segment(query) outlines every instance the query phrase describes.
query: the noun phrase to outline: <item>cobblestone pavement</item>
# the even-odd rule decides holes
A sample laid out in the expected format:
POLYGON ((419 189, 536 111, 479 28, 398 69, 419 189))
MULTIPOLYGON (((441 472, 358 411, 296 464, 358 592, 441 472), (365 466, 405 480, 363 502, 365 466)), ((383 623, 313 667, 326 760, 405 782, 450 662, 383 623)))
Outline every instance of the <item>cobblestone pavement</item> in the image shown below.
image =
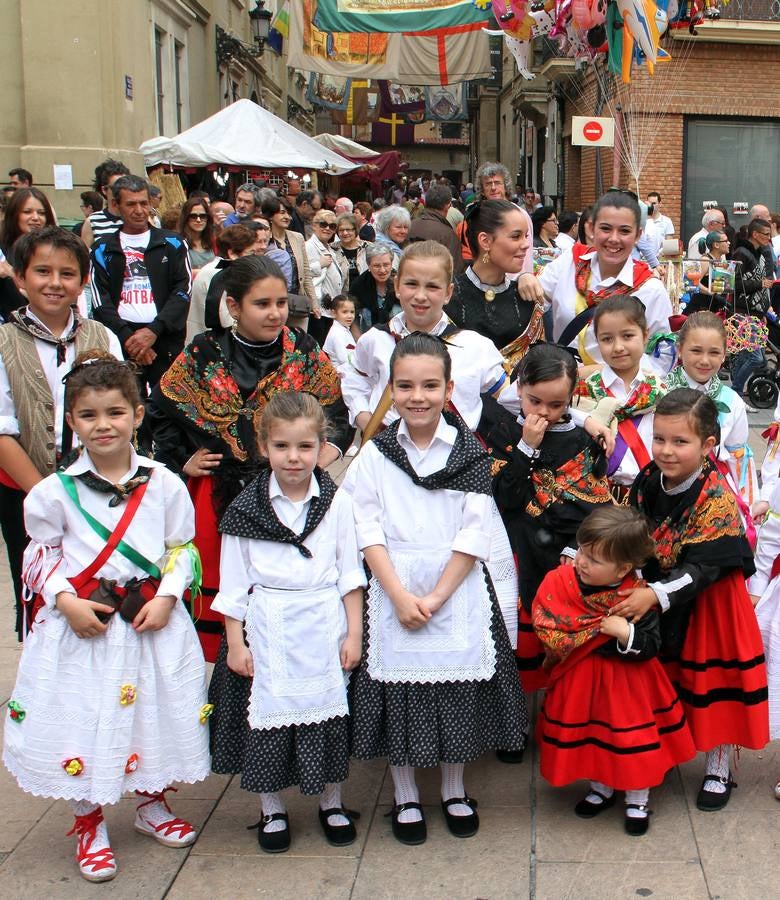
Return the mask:
MULTIPOLYGON (((772 785, 780 776, 780 741, 760 752, 742 752, 736 777, 739 786, 724 812, 705 814, 694 808, 702 770, 701 757, 669 774, 663 787, 651 793, 653 817, 649 835, 635 839, 624 835, 620 807, 589 823, 573 817, 572 807, 582 794, 582 784, 555 791, 540 778, 533 748, 521 766, 508 766, 487 757, 467 769, 467 789, 480 803, 481 829, 475 838, 459 841, 448 834, 439 808, 437 772, 420 772, 419 779, 429 827, 429 840, 421 847, 402 847, 393 840, 386 815, 392 802, 392 784, 384 762, 354 764, 345 793, 345 804, 361 811, 356 844, 340 850, 326 844, 317 823, 316 800, 287 792, 293 838, 292 850, 277 858, 260 853, 254 833, 245 829, 259 818, 259 800, 239 788, 237 779, 214 775, 201 785, 182 787, 174 799, 176 811, 201 829, 197 842, 187 851, 167 849, 133 832, 133 800, 127 799, 105 811, 120 872, 110 885, 89 885, 76 873, 73 839, 65 836, 73 821, 65 803, 23 795, 4 768, 0 768, 0 891, 4 897, 61 900, 95 897, 188 900, 261 897, 336 900, 523 898, 542 900, 621 900, 639 897, 670 900, 762 900, 777 897, 780 850, 780 803, 773 798, 772 785)), ((0 548, 0 700, 4 708, 12 692, 20 650, 11 633, 11 600, 4 548, 0 548)), ((771 416, 764 413, 751 417, 754 450, 760 448, 759 432, 771 416)))

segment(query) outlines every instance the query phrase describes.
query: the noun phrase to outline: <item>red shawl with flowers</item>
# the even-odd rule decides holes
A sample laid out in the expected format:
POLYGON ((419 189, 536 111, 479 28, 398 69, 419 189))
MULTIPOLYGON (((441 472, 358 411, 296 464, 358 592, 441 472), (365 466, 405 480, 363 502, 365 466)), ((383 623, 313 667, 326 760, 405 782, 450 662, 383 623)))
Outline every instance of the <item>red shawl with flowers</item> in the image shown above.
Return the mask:
MULTIPOLYGON (((532 606, 532 621, 537 637, 544 646, 546 655, 545 666, 552 667, 556 676, 563 671, 562 666, 568 661, 574 662, 573 653, 587 645, 587 653, 605 642, 599 639, 601 621, 618 601, 618 591, 641 586, 645 583, 630 572, 618 586, 587 594, 583 593, 573 566, 562 565, 546 575, 538 590, 532 606)), ((584 654, 578 653, 577 660, 584 654)))
POLYGON ((627 295, 632 293, 648 280, 654 276, 652 270, 643 260, 633 260, 633 284, 629 286, 617 281, 611 285, 594 292, 589 289, 591 270, 591 260, 583 257, 589 254, 595 252, 595 248, 576 242, 572 249, 575 268, 575 283, 578 293, 585 298, 588 307, 594 307, 602 300, 615 295, 627 295))

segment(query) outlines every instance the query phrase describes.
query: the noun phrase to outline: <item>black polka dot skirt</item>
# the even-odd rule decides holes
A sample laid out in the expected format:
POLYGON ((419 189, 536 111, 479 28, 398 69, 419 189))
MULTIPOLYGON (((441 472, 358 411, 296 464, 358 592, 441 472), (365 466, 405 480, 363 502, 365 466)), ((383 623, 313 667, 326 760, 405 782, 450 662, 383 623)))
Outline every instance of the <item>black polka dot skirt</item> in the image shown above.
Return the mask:
POLYGON ((210 745, 213 772, 224 774, 241 774, 241 788, 254 792, 276 792, 291 786, 298 786, 303 794, 320 794, 328 783, 338 783, 347 779, 349 760, 349 719, 345 715, 321 723, 289 726, 266 730, 250 729, 247 720, 251 681, 232 672, 227 665, 227 643, 223 636, 209 690, 209 702, 215 705, 210 721, 210 745))
POLYGON ((368 635, 368 619, 364 614, 364 659, 351 681, 352 709, 353 756, 360 759, 387 757, 392 765, 437 766, 442 762, 455 763, 471 762, 490 749, 520 750, 525 746, 528 721, 525 700, 518 677, 515 660, 493 589, 489 583, 492 602, 491 632, 497 648, 496 671, 490 680, 440 683, 387 683, 374 680, 369 676, 365 657, 368 635))

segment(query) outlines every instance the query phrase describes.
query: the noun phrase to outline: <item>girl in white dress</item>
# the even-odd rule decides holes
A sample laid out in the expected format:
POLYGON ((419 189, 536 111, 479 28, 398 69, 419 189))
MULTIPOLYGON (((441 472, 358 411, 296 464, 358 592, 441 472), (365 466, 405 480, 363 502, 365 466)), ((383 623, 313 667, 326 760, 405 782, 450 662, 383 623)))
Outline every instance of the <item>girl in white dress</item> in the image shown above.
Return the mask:
POLYGON ((139 796, 134 828, 172 848, 191 844, 197 835, 191 825, 172 814, 164 794, 173 781, 193 783, 207 778, 209 770, 205 664, 192 622, 180 599, 200 568, 193 545, 195 512, 183 483, 159 463, 136 454, 130 441, 144 414, 132 368, 101 351, 81 353, 66 381, 66 420, 83 445, 74 460, 36 485, 25 500, 25 523, 31 542, 25 555, 25 583, 38 597, 33 629, 24 646, 4 733, 4 762, 23 790, 38 796, 68 799, 76 817, 77 860, 82 877, 90 881, 109 881, 117 872, 101 805, 116 803, 127 790, 139 796))
POLYGON ((627 502, 629 488, 641 470, 651 462, 654 407, 666 391, 663 380, 645 365, 644 349, 648 336, 647 319, 643 304, 634 296, 616 295, 600 301, 593 317, 593 329, 603 362, 601 368, 580 381, 572 411, 572 421, 581 426, 595 439, 604 438, 608 456, 607 473, 615 499, 620 503, 627 502), (604 418, 611 418, 609 429, 603 429, 604 418))
POLYGON ((415 766, 442 766, 441 805, 448 828, 458 838, 476 834, 479 824, 475 801, 465 795, 463 767, 489 749, 523 750, 528 716, 514 660, 485 561, 490 556, 491 492, 490 459, 459 416, 443 411, 452 394, 451 359, 443 340, 433 335, 417 332, 402 339, 392 353, 389 372, 393 403, 400 418, 362 448, 357 459, 353 498, 359 545, 372 572, 368 595, 363 660, 354 679, 353 752, 358 758, 388 757, 395 790, 395 807, 391 810, 393 834, 402 844, 421 844, 426 838, 426 827, 415 779, 415 766))
POLYGON ((214 772, 242 774, 241 787, 260 794, 263 816, 257 825, 259 845, 265 852, 283 852, 291 845, 289 820, 279 791, 296 784, 304 794, 320 794, 319 820, 327 840, 338 847, 355 841, 354 814, 342 808, 341 787, 347 776, 349 755, 347 686, 348 674, 360 660, 362 632, 361 615, 365 575, 357 545, 351 499, 315 464, 326 437, 325 415, 318 401, 310 394, 278 391, 267 404, 260 427, 259 446, 270 465, 231 504, 221 522, 220 588, 211 607, 225 615, 226 635, 209 689, 214 708, 211 731, 214 772))
POLYGON ((324 309, 332 311, 333 322, 324 341, 323 349, 341 375, 342 368, 351 363, 356 345, 356 339, 351 330, 356 317, 356 302, 353 298, 345 294, 340 294, 335 297, 323 302, 324 309))
MULTIPOLYGON (((774 740, 780 738, 780 484, 775 484, 768 513, 759 533, 755 559, 756 572, 748 582, 748 588, 755 607, 756 615, 763 640, 767 671, 769 710, 769 739, 774 740)), ((780 801, 780 778, 774 785, 775 797, 780 801)))

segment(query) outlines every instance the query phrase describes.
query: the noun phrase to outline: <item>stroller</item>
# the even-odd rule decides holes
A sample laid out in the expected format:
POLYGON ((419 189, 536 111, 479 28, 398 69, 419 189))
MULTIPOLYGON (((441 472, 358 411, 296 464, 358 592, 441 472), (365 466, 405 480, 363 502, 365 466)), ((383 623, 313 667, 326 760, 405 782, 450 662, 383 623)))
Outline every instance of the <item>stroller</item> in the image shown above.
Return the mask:
POLYGON ((765 351, 766 363, 755 371, 748 379, 744 387, 745 394, 749 399, 750 404, 760 409, 775 408, 780 392, 780 321, 774 313, 770 310, 766 317, 768 336, 765 351))

